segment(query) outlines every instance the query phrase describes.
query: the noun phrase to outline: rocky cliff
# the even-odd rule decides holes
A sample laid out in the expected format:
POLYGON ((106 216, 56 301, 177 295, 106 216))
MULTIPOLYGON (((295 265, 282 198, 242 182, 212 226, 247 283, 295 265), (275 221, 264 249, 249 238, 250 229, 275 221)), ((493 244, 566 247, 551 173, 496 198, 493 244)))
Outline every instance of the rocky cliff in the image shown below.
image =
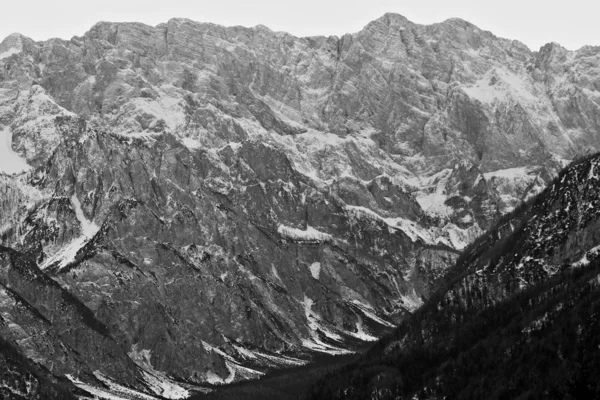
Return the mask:
POLYGON ((221 27, 177 18, 155 27, 134 23, 98 23, 81 37, 36 42, 16 33, 0 43, 0 112, 2 168, 0 283, 4 291, 0 336, 55 376, 68 376, 70 385, 93 394, 181 398, 204 385, 256 378, 269 368, 305 364, 313 352, 344 353, 375 339, 421 305, 463 248, 501 216, 541 190, 573 156, 598 147, 600 48, 586 47, 572 53, 552 43, 533 53, 520 43, 499 38, 464 21, 455 19, 429 26, 417 25, 396 14, 386 14, 354 35, 300 38, 264 28, 221 27))

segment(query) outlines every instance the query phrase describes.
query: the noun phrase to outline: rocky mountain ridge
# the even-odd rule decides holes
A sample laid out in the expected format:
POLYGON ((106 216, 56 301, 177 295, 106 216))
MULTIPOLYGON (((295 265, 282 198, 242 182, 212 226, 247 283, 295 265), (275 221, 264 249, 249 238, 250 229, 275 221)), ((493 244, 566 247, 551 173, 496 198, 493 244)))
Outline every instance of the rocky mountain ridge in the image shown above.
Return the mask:
POLYGON ((307 363, 311 352, 343 353, 374 339, 420 307, 463 248, 501 216, 540 191, 569 159, 598 145, 599 48, 586 47, 572 53, 552 43, 533 53, 521 43, 498 38, 460 19, 423 27, 394 14, 386 14, 354 35, 301 38, 263 28, 227 28, 178 18, 154 27, 136 23, 98 23, 83 36, 37 43, 17 33, 0 42, 0 122, 4 139, 0 151, 11 163, 0 163, 3 195, 0 222, 3 250, 1 283, 6 288, 0 335, 57 376, 69 376, 65 385, 104 395, 183 397, 202 386, 258 377, 268 368, 307 363), (70 320, 84 321, 73 329, 61 329, 70 320), (19 301, 31 311, 25 319, 19 301))

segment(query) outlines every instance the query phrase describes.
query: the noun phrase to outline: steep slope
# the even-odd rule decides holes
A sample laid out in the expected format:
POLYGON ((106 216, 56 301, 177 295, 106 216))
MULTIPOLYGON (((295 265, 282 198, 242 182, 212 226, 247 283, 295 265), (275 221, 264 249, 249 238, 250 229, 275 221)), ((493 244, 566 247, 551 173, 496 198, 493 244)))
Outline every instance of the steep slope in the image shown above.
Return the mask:
POLYGON ((3 399, 12 400, 46 400, 75 399, 76 397, 70 392, 76 388, 69 385, 65 382, 59 382, 50 374, 32 363, 27 357, 20 353, 18 349, 4 338, 0 337, 0 379, 0 395, 3 399))
POLYGON ((493 229, 470 246, 445 278, 445 282, 426 304, 392 334, 376 344, 362 362, 350 367, 334 382, 324 380, 314 388, 309 398, 413 398, 438 398, 448 396, 455 398, 505 397, 516 398, 521 395, 535 396, 596 398, 600 393, 600 382, 592 371, 597 367, 600 300, 600 260, 598 254, 600 239, 597 235, 599 179, 595 174, 600 164, 600 155, 594 155, 575 162, 559 175, 551 186, 534 199, 508 215, 493 229))
POLYGON ((98 23, 81 37, 36 42, 16 33, 0 43, 0 150, 15 162, 0 165, 2 265, 2 285, 27 305, 28 315, 7 299, 5 312, 13 322, 1 331, 27 356, 91 394, 104 390, 116 395, 183 398, 202 384, 219 384, 259 377, 269 368, 305 364, 316 351, 337 354, 355 350, 394 327, 422 304, 463 248, 501 216, 543 189, 566 161, 598 145, 598 47, 569 52, 553 44, 534 53, 518 42, 504 40, 459 19, 428 26, 417 25, 398 15, 387 14, 352 36, 298 38, 264 28, 221 27, 177 18, 155 27, 134 23, 98 23), (63 329, 70 318, 81 322, 72 329, 63 329))
MULTIPOLYGON (((378 335, 415 308, 443 269, 457 256, 449 246, 430 244, 417 235, 422 228, 404 217, 386 220, 361 207, 352 208, 293 169, 284 153, 254 140, 238 146, 227 146, 219 151, 189 150, 168 133, 148 140, 98 132, 77 117, 57 118, 56 128, 63 138, 46 164, 23 177, 34 196, 9 179, 6 186, 19 202, 30 201, 26 207, 14 207, 14 214, 26 216, 20 224, 4 232, 4 240, 29 256, 27 261, 6 264, 7 281, 15 292, 42 314, 64 309, 38 295, 40 288, 21 284, 27 279, 10 276, 25 263, 43 281, 67 293, 93 322, 91 328, 55 338, 32 339, 37 360, 51 369, 55 356, 46 341, 60 346, 74 336, 99 344, 103 342, 95 330, 117 343, 101 345, 99 351, 113 352, 111 362, 98 355, 85 362, 78 355, 91 356, 90 349, 76 347, 56 374, 78 374, 73 381, 84 389, 102 377, 138 390, 152 389, 157 378, 161 385, 172 385, 183 395, 190 386, 169 377, 197 383, 223 383, 259 377, 266 368, 306 364, 310 352, 345 353, 378 335)), ((34 328, 33 322, 19 323, 23 331, 58 329, 50 316, 49 327, 34 328)), ((399 192, 392 194, 416 205, 409 195, 399 192)), ((65 319, 79 318, 62 311, 65 319)), ((6 249, 7 254, 17 254, 17 250, 6 249)), ((161 386, 154 391, 164 396, 161 386)))

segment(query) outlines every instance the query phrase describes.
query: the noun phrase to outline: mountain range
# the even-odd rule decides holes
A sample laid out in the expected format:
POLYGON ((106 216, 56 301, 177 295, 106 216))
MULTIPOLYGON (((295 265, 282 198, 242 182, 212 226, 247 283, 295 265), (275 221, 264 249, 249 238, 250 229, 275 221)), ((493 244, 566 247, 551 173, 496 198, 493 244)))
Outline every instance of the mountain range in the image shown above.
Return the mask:
MULTIPOLYGON (((563 264, 575 263, 599 244, 594 231, 594 199, 577 197, 595 182, 593 156, 560 173, 573 159, 600 150, 600 47, 587 46, 571 52, 552 42, 533 52, 520 42, 503 39, 457 18, 424 27, 396 14, 386 14, 359 32, 338 37, 297 37, 263 27, 225 27, 176 18, 154 27, 138 23, 98 23, 82 36, 37 42, 15 33, 0 42, 0 295, 0 361, 3 366, 0 391, 7 398, 65 398, 67 392, 80 398, 184 398, 220 385, 257 378, 274 369, 305 365, 319 354, 351 354, 384 335, 366 357, 387 345, 391 359, 417 348, 402 331, 414 321, 438 345, 436 310, 454 324, 518 296, 539 299, 538 286, 566 284, 563 264), (484 281, 487 292, 476 299, 464 293, 481 290, 484 281)), ((435 375, 430 363, 426 375, 403 393, 438 394, 426 377, 435 375)), ((577 292, 594 269, 584 268, 565 291, 577 292)), ((341 387, 363 394, 361 386, 340 382, 341 387)), ((390 393, 398 394, 399 383, 392 379, 390 393)), ((542 312, 532 304, 527 312, 542 312)))

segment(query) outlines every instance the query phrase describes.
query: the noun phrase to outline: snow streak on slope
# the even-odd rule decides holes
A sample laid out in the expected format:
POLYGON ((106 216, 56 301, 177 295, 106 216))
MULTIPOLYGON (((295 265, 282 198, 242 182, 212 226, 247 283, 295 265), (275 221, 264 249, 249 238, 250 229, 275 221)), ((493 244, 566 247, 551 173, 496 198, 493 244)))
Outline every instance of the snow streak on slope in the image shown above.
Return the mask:
MULTIPOLYGON (((119 387, 115 392, 112 387, 107 385, 110 389, 97 387, 83 382, 69 374, 65 376, 76 386, 91 395, 93 399, 112 400, 129 400, 133 399, 148 400, 157 400, 158 398, 136 391, 118 385, 119 387)), ((96 370, 96 377, 102 377, 102 381, 106 380, 105 376, 100 374, 96 370)))
POLYGON ((349 301, 355 305, 359 309, 360 309, 363 314, 370 319, 384 326, 389 327, 395 327, 395 325, 389 322, 384 320, 376 315, 375 311, 371 305, 362 302, 356 299, 353 299, 349 301))
POLYGON ((267 366, 299 366, 307 364, 309 361, 287 356, 267 354, 257 350, 249 349, 239 344, 235 344, 231 343, 232 346, 241 357, 242 358, 267 366))
POLYGON ((45 261, 41 266, 42 269, 57 264, 58 269, 62 269, 70 263, 74 261, 77 254, 96 234, 101 229, 93 221, 89 221, 85 216, 80 203, 75 193, 71 198, 71 203, 77 218, 80 223, 81 235, 73 240, 59 251, 45 261))
POLYGON ((360 320, 356 322, 356 330, 358 331, 354 332, 346 331, 345 333, 358 339, 367 342, 373 342, 379 340, 379 338, 370 334, 369 333, 365 331, 364 326, 362 320, 360 320))
POLYGON ((342 337, 323 326, 320 322, 321 318, 312 308, 314 301, 305 295, 303 303, 305 314, 310 330, 311 339, 302 339, 303 346, 314 351, 335 355, 348 354, 353 352, 326 343, 322 340, 319 334, 321 334, 333 341, 342 343, 342 337))
POLYGON ((9 126, 0 131, 0 173, 12 174, 26 171, 30 169, 30 167, 23 158, 18 155, 12 148, 12 138, 13 134, 9 126))
POLYGON ((347 205, 346 208, 348 212, 356 217, 364 217, 382 221, 390 227, 402 230, 406 235, 410 237, 413 242, 415 242, 419 239, 426 243, 430 244, 434 244, 434 238, 430 232, 419 226, 414 222, 401 217, 393 218, 385 218, 368 208, 364 207, 347 205))
POLYGON ((151 356, 151 351, 145 349, 138 351, 137 348, 137 344, 132 346, 132 351, 128 355, 135 363, 143 369, 144 380, 150 389, 156 394, 168 399, 183 399, 190 396, 190 392, 174 382, 163 373, 154 369, 150 362, 151 356))
POLYGON ((357 217, 363 217, 383 221, 389 228, 398 229, 405 233, 413 242, 421 241, 426 244, 431 245, 437 245, 442 244, 458 250, 465 248, 470 242, 475 237, 481 232, 478 226, 474 225, 466 229, 462 229, 451 222, 440 228, 434 227, 424 228, 415 222, 401 217, 391 218, 385 218, 367 208, 358 206, 348 206, 347 204, 346 208, 348 212, 353 214, 357 217))
POLYGON ((307 226, 306 230, 303 230, 283 225, 279 225, 278 229, 278 233, 283 236, 292 240, 309 241, 315 240, 316 241, 327 241, 332 240, 332 236, 326 233, 317 230, 311 226, 307 226))
POLYGON ((224 379, 220 377, 212 371, 208 372, 205 377, 207 383, 215 385, 229 384, 235 381, 260 378, 265 373, 244 367, 236 360, 231 356, 227 354, 223 351, 203 341, 202 342, 205 351, 214 353, 222 357, 229 372, 228 377, 224 379))
POLYGON ((81 207, 81 204, 77 197, 74 193, 71 198, 71 202, 73 206, 76 216, 80 224, 83 235, 87 238, 91 238, 98 232, 99 228, 96 224, 92 221, 87 220, 81 207))

